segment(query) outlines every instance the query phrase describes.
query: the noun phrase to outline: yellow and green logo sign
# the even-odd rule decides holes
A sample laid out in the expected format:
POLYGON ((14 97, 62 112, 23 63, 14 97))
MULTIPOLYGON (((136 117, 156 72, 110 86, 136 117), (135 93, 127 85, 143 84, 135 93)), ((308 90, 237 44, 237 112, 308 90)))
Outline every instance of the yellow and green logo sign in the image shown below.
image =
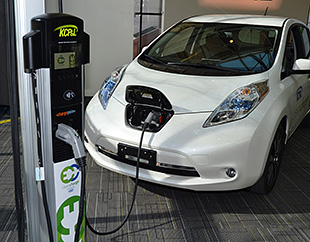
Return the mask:
POLYGON ((78 28, 77 26, 73 25, 63 25, 61 26, 60 26, 54 29, 54 32, 59 31, 59 37, 75 37, 77 36, 78 28))

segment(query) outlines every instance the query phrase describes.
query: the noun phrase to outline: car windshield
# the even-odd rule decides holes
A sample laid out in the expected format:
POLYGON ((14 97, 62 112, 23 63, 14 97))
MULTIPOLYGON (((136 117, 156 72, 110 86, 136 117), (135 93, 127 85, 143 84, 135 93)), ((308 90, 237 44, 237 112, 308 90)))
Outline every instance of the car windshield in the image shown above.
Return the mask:
POLYGON ((277 51, 278 41, 280 34, 280 28, 265 26, 242 25, 217 23, 206 23, 184 22, 173 27, 155 42, 139 57, 138 62, 144 66, 162 71, 186 74, 203 75, 242 75, 263 72, 267 70, 273 65, 277 51))

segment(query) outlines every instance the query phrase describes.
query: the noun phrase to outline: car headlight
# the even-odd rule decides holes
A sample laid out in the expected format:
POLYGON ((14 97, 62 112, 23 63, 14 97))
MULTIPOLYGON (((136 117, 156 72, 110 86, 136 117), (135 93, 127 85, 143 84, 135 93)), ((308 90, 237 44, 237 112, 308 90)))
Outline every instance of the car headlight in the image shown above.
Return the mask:
POLYGON ((258 104, 262 101, 269 91, 268 80, 265 81, 251 84, 247 86, 243 87, 237 89, 228 96, 213 112, 203 125, 203 127, 208 127, 225 123, 241 119, 245 117, 256 108, 258 104))
POLYGON ((99 91, 99 95, 98 96, 101 103, 104 109, 106 109, 108 102, 110 98, 118 84, 121 79, 123 73, 126 67, 126 65, 119 67, 117 67, 110 75, 110 76, 105 79, 99 91))

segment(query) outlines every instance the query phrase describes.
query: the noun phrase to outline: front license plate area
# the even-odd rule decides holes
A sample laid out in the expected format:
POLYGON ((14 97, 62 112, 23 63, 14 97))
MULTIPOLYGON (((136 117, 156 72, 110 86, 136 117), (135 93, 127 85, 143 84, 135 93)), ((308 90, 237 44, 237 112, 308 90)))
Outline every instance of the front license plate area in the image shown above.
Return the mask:
MULTIPOLYGON (((123 160, 128 162, 135 163, 137 162, 138 148, 133 146, 126 145, 121 143, 119 143, 118 146, 118 154, 119 158, 123 160)), ((143 164, 154 167, 156 166, 156 151, 141 148, 140 159, 140 163, 143 164)))

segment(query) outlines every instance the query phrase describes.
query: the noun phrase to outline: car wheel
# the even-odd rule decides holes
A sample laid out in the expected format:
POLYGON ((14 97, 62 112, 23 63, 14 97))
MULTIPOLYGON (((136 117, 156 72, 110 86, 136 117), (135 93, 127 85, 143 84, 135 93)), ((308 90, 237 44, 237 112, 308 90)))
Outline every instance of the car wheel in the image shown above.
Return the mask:
POLYGON ((270 148, 269 153, 263 174, 261 178, 259 180, 250 190, 253 192, 260 194, 268 194, 273 188, 276 182, 278 176, 282 158, 285 146, 285 133, 283 128, 280 124, 276 132, 270 148))

